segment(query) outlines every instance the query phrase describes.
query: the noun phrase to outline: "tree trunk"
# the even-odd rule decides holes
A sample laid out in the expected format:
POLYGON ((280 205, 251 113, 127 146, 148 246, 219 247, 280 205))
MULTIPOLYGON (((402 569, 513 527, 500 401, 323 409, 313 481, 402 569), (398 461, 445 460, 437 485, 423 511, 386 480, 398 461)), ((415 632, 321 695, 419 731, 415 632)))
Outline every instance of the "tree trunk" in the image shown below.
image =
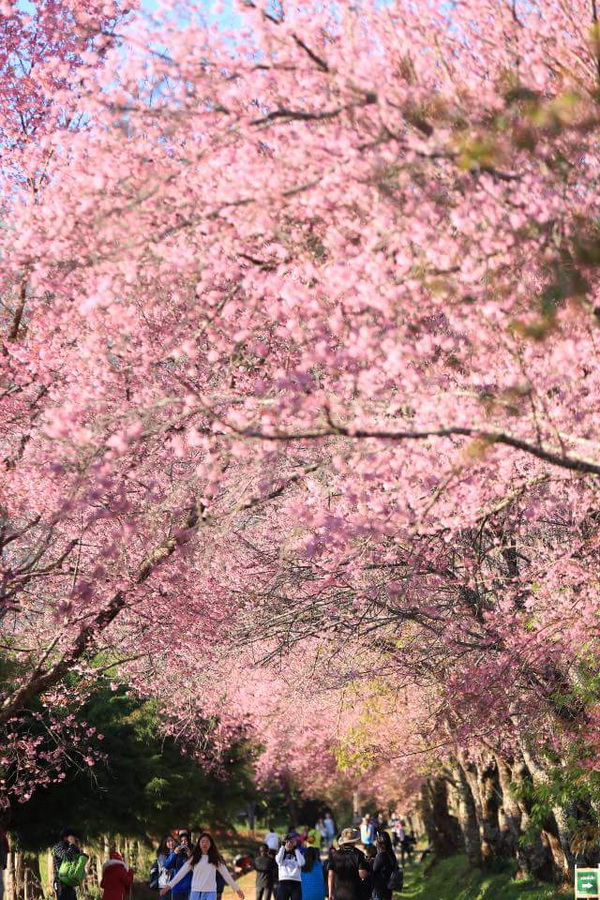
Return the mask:
POLYGON ((470 759, 461 753, 459 760, 462 769, 472 795, 476 819, 478 824, 481 847, 481 860, 484 867, 501 856, 500 843, 500 832, 498 822, 498 802, 499 786, 494 757, 484 758, 478 760, 470 759))
POLYGON ((13 885, 13 900, 23 900, 24 896, 24 875, 23 854, 17 850, 14 854, 13 885))
POLYGON ((298 810, 296 801, 293 792, 293 788, 287 773, 282 775, 281 780, 282 791, 286 802, 286 806, 289 814, 289 823, 295 828, 298 824, 298 810))
POLYGON ((46 855, 46 882, 44 885, 44 894, 51 896, 54 889, 53 883, 54 871, 54 863, 52 850, 48 848, 46 855))
POLYGON ((496 761, 498 776, 498 781, 502 799, 502 804, 499 809, 499 823, 503 848, 503 855, 519 858, 519 845, 522 829, 523 813, 515 797, 512 789, 513 771, 505 759, 497 754, 496 761))
POLYGON ((39 862, 39 858, 37 854, 28 854, 23 855, 23 894, 24 900, 40 900, 44 897, 39 862))
POLYGON ((456 793, 457 809, 457 816, 463 837, 466 855, 470 866, 474 868, 480 867, 482 863, 482 851, 479 825, 474 798, 464 769, 459 760, 455 760, 452 768, 453 776, 453 784, 456 793))
POLYGON ((5 900, 15 900, 15 888, 14 884, 15 880, 15 866, 14 853, 11 847, 7 857, 7 866, 5 874, 5 900))
MULTIPOLYGON (((552 815, 547 827, 542 832, 542 840, 550 852, 552 858, 555 879, 560 882, 568 882, 575 862, 571 849, 572 833, 568 823, 568 817, 569 811, 555 804, 552 808, 552 815)), ((534 784, 549 784, 550 777, 544 766, 543 762, 538 761, 527 749, 521 748, 523 758, 532 777, 534 784)))
POLYGON ((500 812, 502 797, 498 768, 495 757, 491 754, 482 760, 477 772, 478 778, 478 787, 481 809, 481 825, 482 851, 484 858, 489 862, 496 859, 504 859, 508 856, 504 842, 500 822, 500 812))
POLYGON ((135 863, 135 867, 136 871, 140 873, 145 871, 147 859, 142 842, 138 841, 137 846, 137 851, 135 863))
POLYGON ((450 812, 448 802, 448 784, 445 778, 437 777, 427 781, 421 790, 420 810, 424 826, 433 851, 437 858, 443 858, 448 857, 463 849, 464 845, 458 821, 450 812))

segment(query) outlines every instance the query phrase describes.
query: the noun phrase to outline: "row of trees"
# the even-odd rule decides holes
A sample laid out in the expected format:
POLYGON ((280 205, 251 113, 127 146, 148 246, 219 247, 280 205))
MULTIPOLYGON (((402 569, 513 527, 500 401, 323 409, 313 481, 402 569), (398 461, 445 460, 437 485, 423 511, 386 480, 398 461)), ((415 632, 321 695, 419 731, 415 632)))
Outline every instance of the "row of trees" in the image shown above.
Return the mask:
POLYGON ((50 757, 27 724, 67 692, 83 702, 98 677, 98 658, 161 708, 162 728, 206 766, 225 761, 241 735, 263 748, 256 776, 324 791, 353 783, 384 798, 413 795, 428 774, 433 798, 445 784, 474 862, 496 854, 485 792, 502 796, 501 843, 525 860, 515 836, 531 826, 548 843, 554 872, 566 875, 581 833, 598 825, 592 764, 598 745, 598 396, 598 26, 595 2, 551 0, 438 3, 239 4, 231 35, 189 3, 146 14, 113 3, 42 1, 32 10, 6 0, 2 22, 1 376, 2 726, 7 735, 2 765, 20 776, 5 786, 15 799, 28 800, 38 786, 58 778, 68 741, 79 741, 75 719, 50 757))
POLYGON ((435 853, 440 857, 463 851, 473 867, 490 867, 513 864, 516 870, 547 881, 561 882, 569 879, 574 864, 596 866, 598 861, 597 778, 592 777, 574 761, 557 760, 551 772, 543 770, 533 761, 520 756, 507 761, 506 756, 486 752, 470 758, 455 757, 424 782, 417 807, 435 853))
MULTIPOLYGON (((4 824, 10 828, 11 851, 6 879, 10 897, 31 900, 48 894, 52 889, 53 866, 49 854, 65 826, 77 828, 90 858, 88 886, 99 885, 102 864, 108 856, 109 844, 116 841, 142 882, 146 879, 155 842, 176 827, 205 828, 208 823, 228 830, 246 808, 255 806, 257 797, 252 780, 252 749, 242 739, 230 748, 227 759, 221 759, 218 770, 203 768, 186 750, 185 741, 165 737, 157 702, 140 700, 127 686, 101 678, 82 703, 75 679, 70 677, 64 706, 50 715, 41 702, 21 724, 23 745, 35 745, 39 764, 53 758, 63 732, 85 735, 79 746, 70 742, 61 753, 61 765, 52 778, 44 778, 29 798, 16 794, 21 802, 14 802, 4 824)), ((5 759, 3 776, 14 796, 23 773, 5 759)))

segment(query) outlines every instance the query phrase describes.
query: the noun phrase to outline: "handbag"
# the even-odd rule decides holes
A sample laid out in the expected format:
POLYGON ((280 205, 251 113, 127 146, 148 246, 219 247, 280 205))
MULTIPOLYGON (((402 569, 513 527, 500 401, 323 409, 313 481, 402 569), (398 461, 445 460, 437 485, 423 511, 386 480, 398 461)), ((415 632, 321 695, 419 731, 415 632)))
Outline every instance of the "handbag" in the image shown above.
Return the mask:
POLYGON ((74 860, 62 859, 57 873, 58 881, 65 885, 72 887, 77 887, 81 885, 85 879, 86 875, 86 866, 89 858, 85 853, 80 853, 74 860))
POLYGON ((394 866, 388 881, 387 886, 388 890, 398 892, 402 891, 403 887, 403 869, 399 867, 398 862, 394 856, 394 866))

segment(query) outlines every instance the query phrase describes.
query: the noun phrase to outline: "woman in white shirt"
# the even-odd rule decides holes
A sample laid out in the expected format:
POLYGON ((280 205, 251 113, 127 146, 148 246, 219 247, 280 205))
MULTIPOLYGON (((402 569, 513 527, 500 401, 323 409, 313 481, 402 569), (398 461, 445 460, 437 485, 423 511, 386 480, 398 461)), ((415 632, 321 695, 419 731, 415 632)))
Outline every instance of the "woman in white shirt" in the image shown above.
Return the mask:
POLYGON ((301 870, 305 863, 305 858, 298 848, 296 838, 288 834, 283 845, 279 850, 275 858, 279 874, 276 900, 302 900, 301 870))
POLYGON ((216 872, 220 873, 226 883, 235 890, 241 900, 244 900, 244 893, 238 886, 226 867, 213 838, 209 833, 205 832, 200 835, 189 859, 179 870, 176 875, 169 883, 168 887, 161 889, 160 893, 161 897, 170 891, 188 872, 192 871, 192 876, 190 900, 216 900, 217 894, 216 872))

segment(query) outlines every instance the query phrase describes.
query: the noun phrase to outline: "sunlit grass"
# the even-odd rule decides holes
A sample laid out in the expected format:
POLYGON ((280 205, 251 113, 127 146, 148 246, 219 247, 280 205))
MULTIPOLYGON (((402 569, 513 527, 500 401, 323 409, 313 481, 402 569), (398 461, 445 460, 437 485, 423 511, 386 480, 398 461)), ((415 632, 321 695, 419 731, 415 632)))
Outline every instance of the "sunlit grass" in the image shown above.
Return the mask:
POLYGON ((426 865, 408 865, 405 869, 405 888, 401 895, 394 895, 409 900, 522 900, 573 900, 573 891, 558 890, 550 885, 538 883, 528 879, 515 881, 509 872, 487 873, 469 870, 465 857, 458 856, 441 862, 432 864, 426 861, 426 865))

